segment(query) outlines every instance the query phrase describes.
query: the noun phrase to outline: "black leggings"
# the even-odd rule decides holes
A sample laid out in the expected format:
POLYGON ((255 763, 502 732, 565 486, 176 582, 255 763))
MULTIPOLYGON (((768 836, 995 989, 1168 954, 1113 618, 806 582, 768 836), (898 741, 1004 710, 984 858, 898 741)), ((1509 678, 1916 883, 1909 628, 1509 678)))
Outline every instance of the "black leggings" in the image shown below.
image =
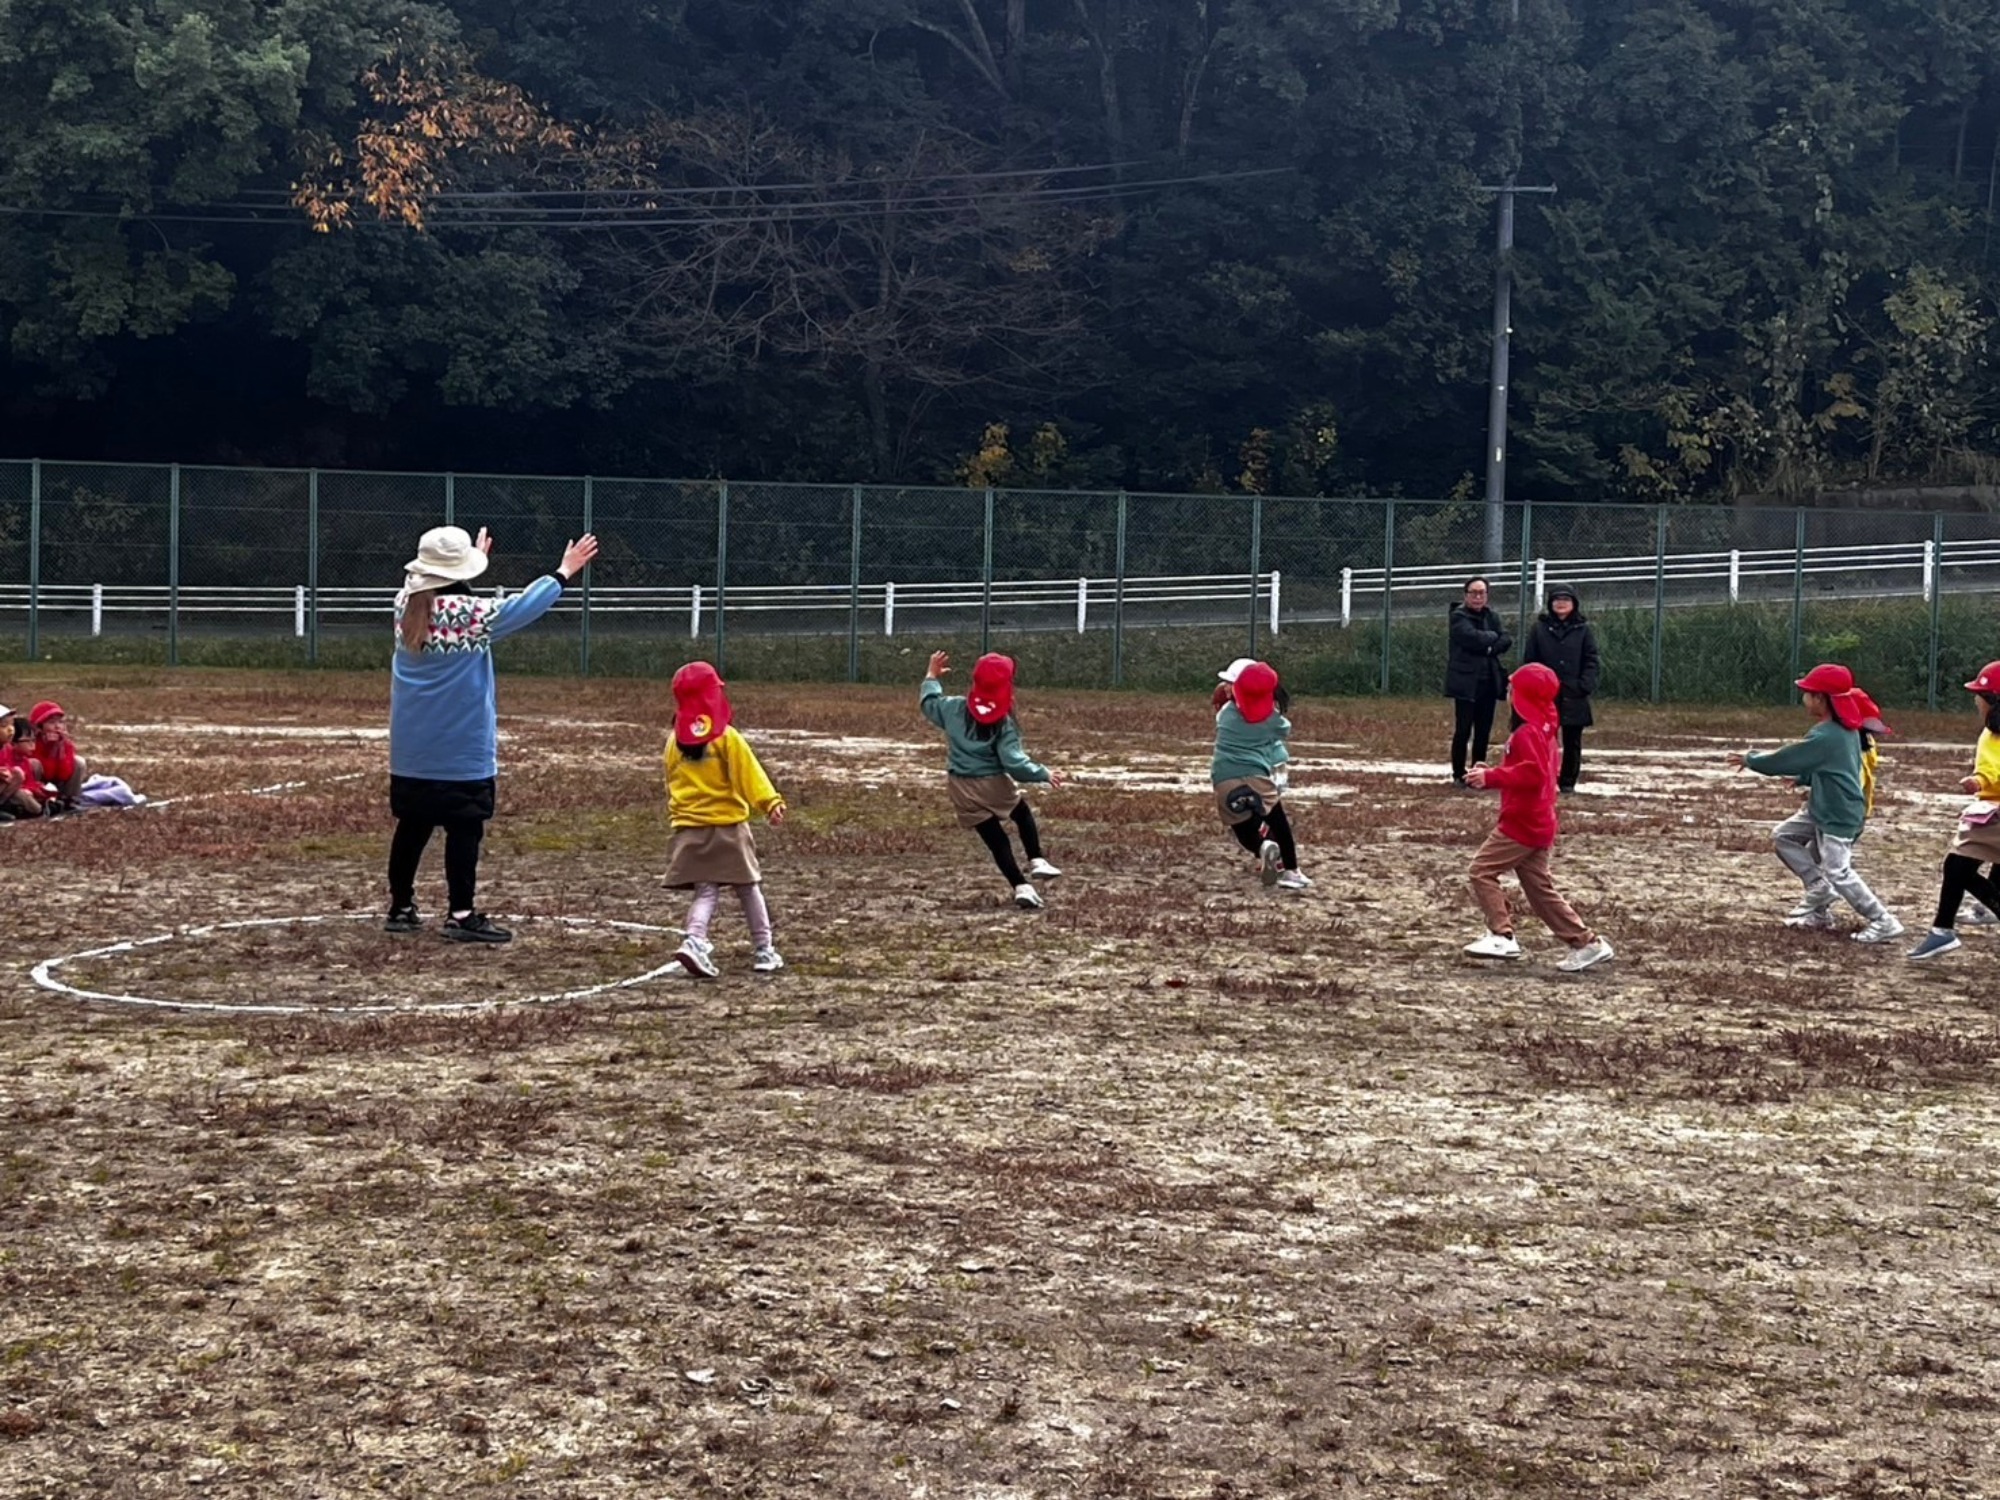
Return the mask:
POLYGON ((1990 910, 2000 913, 2000 882, 1980 874, 1981 861, 1971 856, 1948 853, 1944 860, 1941 890, 1934 926, 1947 930, 1954 927, 1964 896, 1969 894, 1990 910))
POLYGON ((449 906, 452 913, 473 911, 479 855, 485 824, 484 818, 467 817, 438 820, 404 817, 398 819, 390 849, 388 878, 392 907, 414 905, 415 882, 420 861, 434 831, 441 827, 445 834, 445 861, 449 906))
POLYGON ((1454 699, 1455 723, 1451 749, 1451 770, 1455 780, 1463 780, 1468 763, 1467 750, 1470 741, 1471 762, 1483 762, 1487 754, 1497 703, 1497 697, 1484 696, 1474 700, 1454 699))
MULTIPOLYGON (((1015 888, 1028 882, 1014 856, 1010 841, 999 817, 989 817, 973 829, 987 847, 1003 877, 1015 888)), ((1038 830, 1032 810, 1026 800, 1018 800, 1010 816, 1019 832, 1024 851, 1030 861, 1044 857, 1038 830)))
POLYGON ((1266 810, 1261 821, 1256 816, 1231 826, 1231 831, 1239 843, 1250 853, 1259 854, 1265 837, 1278 844, 1282 868, 1296 872, 1298 865, 1296 845, 1286 812, 1280 802, 1274 802, 1266 810))

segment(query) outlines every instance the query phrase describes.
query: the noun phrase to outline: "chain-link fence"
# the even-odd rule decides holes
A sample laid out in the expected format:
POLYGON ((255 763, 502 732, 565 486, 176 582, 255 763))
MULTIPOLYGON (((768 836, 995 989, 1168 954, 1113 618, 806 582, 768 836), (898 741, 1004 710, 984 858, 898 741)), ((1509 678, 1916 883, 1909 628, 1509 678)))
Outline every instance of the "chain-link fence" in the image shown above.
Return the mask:
POLYGON ((1813 661, 1844 660, 1885 704, 1935 704, 2000 649, 2000 517, 1882 510, 1520 505, 1508 508, 1501 559, 1488 558, 1479 505, 1416 501, 267 470, 0 461, 0 654, 71 661, 380 666, 391 648, 388 607, 421 531, 444 522, 493 532, 495 564, 480 587, 518 588, 556 561, 566 540, 594 529, 604 552, 549 620, 508 644, 508 663, 535 671, 659 675, 700 656, 738 677, 900 682, 916 676, 931 649, 1009 651, 1030 681, 1075 686, 1192 687, 1237 654, 1270 656, 1301 691, 1430 694, 1442 686, 1447 610, 1473 574, 1488 578, 1494 604, 1522 636, 1554 583, 1576 588, 1600 641, 1605 698, 1778 702, 1813 661))

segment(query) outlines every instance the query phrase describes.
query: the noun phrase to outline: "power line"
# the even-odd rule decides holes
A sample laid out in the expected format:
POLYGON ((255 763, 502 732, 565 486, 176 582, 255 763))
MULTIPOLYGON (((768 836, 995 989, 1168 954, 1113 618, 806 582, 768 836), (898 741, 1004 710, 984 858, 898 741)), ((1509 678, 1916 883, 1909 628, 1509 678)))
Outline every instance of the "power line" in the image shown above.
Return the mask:
MULTIPOLYGON (((1049 203, 1116 199, 1166 187, 1217 184, 1287 174, 1294 169, 1284 167, 1015 192, 941 194, 904 199, 823 199, 816 202, 744 203, 735 211, 718 205, 697 216, 686 216, 681 205, 616 210, 603 205, 521 211, 514 217, 495 211, 451 210, 427 215, 427 227, 462 229, 540 228, 550 230, 621 228, 702 228, 787 222, 835 221, 848 218, 938 212, 990 202, 1049 203), (554 217, 550 215, 588 213, 599 217, 554 217)), ((0 204, 0 215, 107 221, 310 228, 299 216, 272 217, 276 207, 236 202, 216 205, 213 213, 169 213, 67 208, 42 208, 0 204)), ((404 228, 397 220, 357 218, 339 228, 404 228)))

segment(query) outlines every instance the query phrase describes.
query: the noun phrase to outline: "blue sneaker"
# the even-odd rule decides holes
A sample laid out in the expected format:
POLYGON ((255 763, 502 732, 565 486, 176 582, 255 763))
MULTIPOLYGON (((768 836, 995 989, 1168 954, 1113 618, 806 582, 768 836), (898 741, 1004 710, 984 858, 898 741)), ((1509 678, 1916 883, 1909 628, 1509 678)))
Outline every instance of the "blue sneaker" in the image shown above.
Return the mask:
POLYGON ((1959 949, 1962 945, 1954 930, 1933 928, 1907 956, 1911 961, 1923 961, 1935 958, 1959 949))

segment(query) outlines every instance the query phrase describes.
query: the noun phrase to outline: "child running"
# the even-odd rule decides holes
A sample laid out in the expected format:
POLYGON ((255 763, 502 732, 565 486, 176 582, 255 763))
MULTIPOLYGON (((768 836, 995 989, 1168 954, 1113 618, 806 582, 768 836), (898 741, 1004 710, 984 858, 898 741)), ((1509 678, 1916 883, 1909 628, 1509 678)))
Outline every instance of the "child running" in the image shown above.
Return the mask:
POLYGON ((1030 879, 1055 880, 1062 872, 1044 857, 1035 817, 1016 783, 1043 783, 1060 788, 1064 778, 1027 757, 1013 716, 1015 663, 1000 653, 981 656, 975 664, 967 696, 946 696, 940 679, 951 670, 947 652, 933 652, 920 692, 920 708, 927 720, 944 732, 948 742, 947 780, 951 803, 960 825, 977 833, 1012 889, 1016 906, 1032 911, 1046 904, 1030 879), (1001 818, 1013 821, 1029 861, 1025 875, 1016 860, 1001 818))
POLYGON ((1549 865, 1558 830, 1557 807, 1560 749, 1559 678, 1548 666, 1537 663, 1518 668, 1508 681, 1514 710, 1523 723, 1507 739, 1501 765, 1490 768, 1476 764, 1467 771, 1467 784, 1475 789, 1498 788, 1501 798, 1497 826, 1475 855, 1468 874, 1472 892, 1483 913, 1488 931, 1463 950, 1472 957, 1517 960, 1522 958, 1507 897, 1497 877, 1512 870, 1532 913, 1572 950, 1557 966, 1562 972, 1580 972, 1613 956, 1612 945, 1589 929, 1555 888, 1549 865))
POLYGON ((719 973, 708 934, 723 885, 733 888, 751 933, 754 972, 775 973, 785 965, 774 945, 773 924, 761 888, 761 872, 748 822, 753 807, 775 826, 783 823, 787 807, 745 740, 732 725, 733 711, 715 667, 701 660, 681 667, 671 681, 677 711, 663 758, 672 832, 666 883, 672 889, 694 889, 695 896, 686 924, 686 938, 674 957, 693 976, 713 979, 719 973))
POLYGON ((1219 815, 1239 843, 1258 860, 1262 884, 1292 891, 1308 890, 1313 883, 1299 871, 1294 836, 1282 803, 1291 724, 1281 710, 1282 689, 1276 670, 1261 661, 1240 658, 1218 674, 1222 684, 1218 691, 1211 779, 1219 815))
POLYGON ((1982 865, 2000 861, 2000 660, 1987 665, 1966 685, 1983 719, 1972 774, 1961 779, 1960 787, 1975 798, 1959 815, 1957 834, 1945 858, 1937 911, 1931 931, 1907 955, 1913 961, 1926 961, 1954 951, 1962 945, 1955 931, 1964 897, 1971 894, 1987 910, 2000 910, 2000 882, 1979 872, 1982 865))
POLYGON ((1862 726, 1880 714, 1866 693, 1856 689, 1850 669, 1837 664, 1821 664, 1795 683, 1816 723, 1804 740, 1766 753, 1733 752, 1726 758, 1731 765, 1764 775, 1789 777, 1808 790, 1807 805, 1773 829, 1774 848, 1779 859, 1801 879, 1805 890, 1799 903, 1784 919, 1788 926, 1827 931, 1836 925, 1831 910, 1836 899, 1844 899, 1867 923, 1853 938, 1862 944, 1878 944, 1901 936, 1905 928, 1852 867, 1852 850, 1866 823, 1868 796, 1864 786, 1862 726))

